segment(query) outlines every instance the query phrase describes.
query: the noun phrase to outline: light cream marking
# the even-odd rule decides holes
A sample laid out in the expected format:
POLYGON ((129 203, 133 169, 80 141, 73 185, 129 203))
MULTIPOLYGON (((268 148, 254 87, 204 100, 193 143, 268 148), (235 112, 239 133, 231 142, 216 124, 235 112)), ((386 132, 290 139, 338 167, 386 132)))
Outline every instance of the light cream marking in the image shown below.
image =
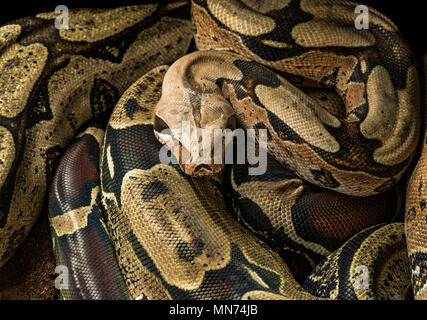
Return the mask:
MULTIPOLYGON (((405 221, 405 232, 408 249, 408 254, 421 253, 427 254, 427 210, 422 210, 420 206, 421 201, 425 201, 427 198, 427 149, 426 151, 427 133, 425 132, 423 136, 423 141, 421 155, 411 176, 407 189, 405 201, 406 212, 405 221), (415 216, 411 215, 410 213, 413 208, 417 211, 415 216)), ((415 297, 416 300, 427 300, 427 283, 422 284, 422 279, 418 277, 418 281, 414 281, 413 285, 418 291, 415 297)), ((423 63, 424 69, 423 75, 427 77, 427 55, 425 55, 423 63)), ((425 100, 427 103, 427 81, 425 81, 424 94, 425 100)), ((414 275, 418 275, 420 270, 419 266, 416 266, 416 269, 411 271, 414 275)), ((425 124, 427 119, 427 118, 426 114, 423 119, 425 124)))
POLYGON ((271 40, 261 40, 261 42, 265 45, 272 47, 279 48, 292 48, 292 45, 288 44, 284 42, 277 41, 271 40))
POLYGON ((127 90, 126 99, 120 99, 110 118, 109 125, 115 129, 122 129, 136 125, 147 124, 153 124, 153 110, 161 95, 158 84, 162 84, 165 74, 168 69, 168 66, 160 66, 147 73, 136 82, 127 90), (135 111, 131 119, 128 115, 125 106, 130 99, 135 99, 138 104, 141 108, 135 111), (154 79, 154 81, 149 81, 148 78, 154 79), (158 93, 154 91, 158 89, 158 93))
POLYGON ((262 182, 256 181, 244 183, 236 186, 233 175, 233 171, 231 180, 233 189, 238 191, 242 197, 250 199, 260 207, 262 211, 268 215, 270 223, 275 230, 278 230, 286 225, 286 234, 294 241, 308 248, 321 255, 326 256, 330 253, 328 250, 319 244, 307 241, 299 237, 294 227, 294 223, 292 220, 291 210, 303 190, 302 181, 301 179, 291 179, 278 182, 262 182), (271 210, 272 207, 282 207, 282 214, 268 214, 273 212, 271 210), (253 192, 253 190, 257 190, 257 192, 253 192))
POLYGON ((151 272, 148 268, 143 265, 134 250, 133 245, 127 236, 132 232, 132 227, 129 223, 129 220, 124 219, 122 214, 117 204, 117 201, 113 193, 107 193, 103 191, 103 203, 107 213, 107 220, 108 232, 115 248, 117 258, 122 274, 132 298, 135 299, 142 295, 147 296, 149 300, 171 300, 171 297, 158 277, 151 272), (113 205, 107 205, 106 199, 111 201, 113 205))
POLYGON ((8 25, 1 27, 0 28, 0 50, 2 50, 7 46, 11 44, 16 41, 16 40, 19 36, 21 32, 21 26, 17 24, 10 24, 12 25, 8 25))
POLYGON ((3 185, 8 175, 10 169, 15 158, 15 147, 13 137, 11 132, 6 128, 0 125, 0 190, 3 185))
POLYGON ((56 216, 50 219, 50 223, 56 234, 59 237, 72 234, 78 230, 86 227, 88 222, 88 217, 92 210, 93 206, 97 204, 96 199, 100 192, 100 188, 101 187, 97 186, 92 189, 91 194, 91 202, 89 206, 85 206, 65 213, 61 215, 56 216))
MULTIPOLYGON (((331 281, 331 277, 338 277, 337 273, 339 268, 338 263, 339 259, 342 254, 342 250, 343 246, 342 246, 336 250, 326 257, 326 259, 316 268, 312 271, 308 278, 314 282, 319 282, 322 286, 331 281), (326 274, 325 273, 325 269, 327 269, 326 274), (325 264, 327 267, 325 268, 325 264)), ((337 298, 339 291, 339 278, 335 284, 334 288, 329 291, 328 298, 330 300, 334 300, 337 298)))
MULTIPOLYGON (((230 262, 231 248, 228 238, 199 201, 196 194, 188 181, 174 169, 167 165, 159 164, 148 170, 133 169, 124 176, 121 192, 122 213, 129 221, 135 235, 156 265, 166 282, 184 290, 194 290, 201 286, 206 271, 223 269, 230 262), (180 243, 190 243, 195 239, 203 239, 203 246, 190 262, 179 257, 177 249, 180 243), (143 199, 147 196, 143 191, 144 185, 154 184, 159 181, 168 189, 166 193, 159 194, 149 199, 143 199)), ((153 191, 152 187, 148 192, 153 191)))
POLYGON ((188 4, 188 1, 176 1, 178 2, 174 2, 166 5, 165 7, 166 7, 168 11, 171 11, 177 8, 184 6, 188 4))
POLYGON ((16 44, 9 47, 0 57, 0 116, 8 118, 12 118, 18 115, 26 106, 28 98, 35 83, 41 74, 47 60, 48 52, 47 48, 43 45, 39 43, 34 43, 27 46, 16 44))
MULTIPOLYGON (((314 20, 298 24, 292 30, 292 37, 298 45, 306 47, 326 47, 333 46, 352 47, 371 46, 376 43, 375 38, 368 30, 359 30, 355 29, 354 25, 338 25, 329 19, 316 17, 314 20)), ((354 17, 352 17, 350 21, 354 21, 354 17)))
MULTIPOLYGON (((324 18, 329 20, 333 19, 340 19, 342 22, 349 21, 354 28, 354 19, 358 16, 355 12, 355 4, 346 0, 318 0, 314 1, 310 0, 301 0, 300 8, 304 11, 313 14, 316 19, 324 18)), ((369 22, 371 23, 380 25, 389 31, 397 31, 398 29, 392 21, 381 13, 373 8, 369 7, 369 22)))
POLYGON ((395 90, 390 76, 386 69, 381 66, 377 66, 372 70, 367 82, 367 93, 369 105, 369 110, 365 119, 361 124, 360 128, 363 135, 368 138, 381 140, 383 145, 375 151, 373 157, 376 162, 386 165, 394 165, 400 163, 409 157, 416 147, 420 130, 420 107, 419 86, 417 72, 414 67, 410 67, 408 72, 406 89, 400 90, 395 90))
POLYGON ((283 9, 284 8, 290 3, 290 0, 272 0, 265 2, 266 1, 252 0, 240 0, 246 5, 254 10, 263 14, 265 14, 270 11, 283 9))
POLYGON ((250 36, 258 36, 270 32, 275 28, 276 24, 273 18, 267 16, 239 3, 239 1, 206 0, 209 9, 216 18, 225 25, 232 30, 250 36))
POLYGON ((114 163, 111 154, 111 145, 108 145, 106 149, 106 153, 107 161, 109 172, 111 178, 114 179, 114 163))
POLYGON ((367 70, 367 65, 366 60, 361 60, 361 70, 363 74, 366 74, 367 70))
POLYGON ((266 291, 256 290, 252 291, 250 291, 246 293, 242 296, 242 300, 298 300, 298 298, 292 299, 291 298, 286 296, 287 295, 281 295, 266 291))
POLYGON ((235 244, 241 251, 248 262, 275 274, 280 278, 279 292, 276 296, 282 295, 286 297, 293 297, 301 299, 313 299, 314 297, 306 292, 295 280, 291 272, 286 264, 275 251, 266 246, 262 241, 257 238, 234 219, 227 210, 222 195, 218 189, 211 185, 206 180, 200 179, 193 179, 193 182, 198 190, 199 194, 215 213, 216 218, 215 220, 217 224, 223 227, 227 234, 230 242, 235 244))
POLYGON ((253 270, 252 270, 248 267, 244 265, 243 266, 245 270, 246 268, 246 270, 254 281, 255 281, 260 285, 268 289, 269 289, 269 287, 258 274, 258 273, 253 270))
MULTIPOLYGON (((292 31, 292 36, 299 45, 309 47, 341 46, 347 47, 371 46, 377 42, 369 30, 357 30, 354 24, 357 14, 354 12, 356 5, 348 1, 308 0, 302 0, 300 6, 303 11, 313 14, 313 20, 296 25, 292 31)), ((373 8, 369 8, 369 23, 380 25, 388 31, 396 32, 398 29, 388 18, 373 8)))
MULTIPOLYGON (((21 179, 16 179, 7 222, 0 235, 0 258, 7 248, 8 241, 20 226, 25 226, 23 237, 15 237, 15 242, 9 246, 14 247, 20 244, 31 228, 42 208, 43 198, 46 188, 46 150, 58 146, 63 148, 73 137, 77 129, 92 116, 90 101, 90 92, 95 77, 101 78, 112 84, 121 94, 145 73, 157 65, 161 65, 175 60, 186 52, 192 37, 190 21, 174 18, 164 17, 153 27, 142 31, 128 48, 120 64, 107 61, 79 56, 72 56, 67 66, 51 75, 48 85, 50 107, 52 111, 53 118, 49 120, 42 120, 26 132, 27 142, 22 161, 15 175, 21 179), (170 43, 175 44, 179 36, 183 39, 181 44, 173 46, 168 51, 164 46, 170 43), (162 34, 161 39, 156 38, 158 34, 162 34), (164 37, 166 41, 160 41, 164 37), (83 87, 83 81, 87 81, 83 87), (71 96, 71 102, 67 101, 71 96), (105 70, 106 74, 101 73, 105 70)), ((47 109, 46 105, 42 105, 38 108, 47 109)), ((6 261, 0 261, 0 266, 6 261)))
MULTIPOLYGON (((369 272, 367 280, 369 281, 369 289, 377 294, 381 294, 377 286, 383 277, 389 276, 383 273, 394 269, 386 266, 397 257, 404 257, 404 261, 407 261, 407 255, 406 246, 404 240, 404 223, 392 223, 382 227, 375 231, 365 239, 355 253, 350 266, 350 281, 353 285, 354 290, 359 300, 369 300, 381 298, 368 296, 366 289, 357 287, 356 283, 360 275, 356 272, 356 268, 361 265, 366 266, 369 272), (396 240, 391 241, 393 235, 396 240)), ((396 284, 400 284, 406 280, 410 285, 409 264, 408 262, 408 272, 402 273, 402 265, 395 265, 394 268, 395 275, 399 275, 396 280, 396 284)), ((394 287, 394 289, 399 289, 399 287, 394 287)))
MULTIPOLYGON (((144 5, 139 5, 129 6, 112 9, 80 9, 70 10, 69 15, 69 29, 61 28, 59 31, 61 38, 71 41, 79 41, 94 42, 102 40, 121 32, 127 28, 150 16, 156 9, 159 4, 148 4, 144 5)), ((56 19, 58 15, 53 12, 39 14, 35 17, 46 19, 56 19)))
POLYGON ((340 150, 340 145, 332 135, 325 129, 324 124, 334 127, 339 127, 340 121, 317 104, 309 97, 291 85, 287 84, 282 81, 282 85, 277 88, 273 88, 263 85, 259 85, 255 88, 255 92, 260 101, 268 110, 274 114, 291 128, 303 139, 309 143, 323 150, 330 152, 336 152, 340 150))
POLYGON ((344 103, 340 96, 336 92, 329 89, 309 88, 303 88, 303 91, 317 102, 321 106, 331 114, 340 119, 345 119, 345 108, 344 103), (323 100, 324 97, 327 100, 323 100))

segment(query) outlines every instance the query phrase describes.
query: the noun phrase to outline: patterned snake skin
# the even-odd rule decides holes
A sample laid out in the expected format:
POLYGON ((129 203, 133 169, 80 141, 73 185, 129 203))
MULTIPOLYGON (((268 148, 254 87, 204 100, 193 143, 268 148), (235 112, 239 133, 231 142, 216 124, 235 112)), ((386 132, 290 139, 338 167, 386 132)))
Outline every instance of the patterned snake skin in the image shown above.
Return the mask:
MULTIPOLYGON (((406 197, 405 231, 412 274, 412 281, 415 298, 427 300, 427 213, 425 205, 427 200, 426 182, 427 174, 427 152, 426 148, 427 138, 427 134, 425 131, 422 143, 421 152, 421 156, 418 161, 408 185, 406 197)), ((425 55, 423 63, 424 71, 424 84, 425 88, 424 104, 427 104, 427 55, 425 55)), ((424 113, 424 124, 427 125, 426 116, 424 113)))
POLYGON ((340 0, 283 0, 262 2, 251 0, 196 0, 162 4, 146 4, 113 9, 70 9, 69 29, 55 29, 55 14, 47 13, 10 22, 0 28, 0 266, 4 265, 28 234, 40 213, 48 210, 57 265, 66 268, 69 286, 61 288, 62 299, 399 299, 427 299, 427 236, 424 143, 418 160, 417 151, 421 128, 419 81, 416 62, 405 40, 391 20, 369 7, 369 30, 357 30, 354 25, 356 3, 340 0), (249 175, 252 165, 164 164, 158 158, 166 143, 172 158, 180 159, 181 151, 198 147, 203 140, 185 141, 162 130, 177 128, 186 120, 192 128, 268 129, 267 171, 261 175, 249 175), (409 169, 417 161, 413 174, 409 169))

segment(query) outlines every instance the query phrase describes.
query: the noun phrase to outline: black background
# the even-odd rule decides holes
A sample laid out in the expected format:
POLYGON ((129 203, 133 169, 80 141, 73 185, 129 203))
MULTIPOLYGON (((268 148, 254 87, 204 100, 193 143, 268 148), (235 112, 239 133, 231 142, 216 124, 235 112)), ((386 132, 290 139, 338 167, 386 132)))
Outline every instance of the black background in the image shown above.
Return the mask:
MULTIPOLYGON (((399 28, 409 43, 418 58, 427 51, 427 42, 425 34, 427 30, 427 19, 424 7, 424 1, 406 1, 398 0, 394 1, 374 0, 359 0, 357 3, 369 5, 377 9, 390 18, 399 28)), ((88 7, 115 7, 133 4, 138 4, 152 2, 156 1, 127 0, 115 1, 111 0, 97 1, 68 0, 44 1, 39 1, 35 0, 31 1, 3 0, 0 11, 0 25, 15 19, 43 12, 53 11, 57 5, 65 5, 69 8, 88 7)))
MULTIPOLYGON (((22 302, 16 301, 16 304, 12 302, 0 301, 0 309, 4 315, 7 302, 15 318, 22 312, 26 317, 29 310, 34 316, 34 311, 37 311, 37 307, 46 308, 41 315, 45 317, 48 315, 62 318, 66 313, 71 320, 81 316, 84 307, 86 313, 88 308, 96 312, 94 319, 101 319, 102 311, 107 312, 109 316, 116 312, 120 312, 121 318, 130 316, 130 310, 138 312, 143 318, 152 310, 156 318, 167 318, 169 307, 173 305, 172 301, 168 303, 153 302, 149 304, 140 302, 135 303, 129 302, 110 302, 106 303, 98 302, 97 306, 72 302, 42 302, 36 305, 34 301, 27 301, 28 307, 22 307, 22 302)), ((408 41, 416 55, 419 59, 427 50, 427 43, 425 34, 427 30, 427 18, 423 3, 425 1, 379 0, 359 0, 358 3, 374 7, 390 18, 398 27, 408 41)), ((33 0, 29 2, 25 0, 1 0, 0 13, 0 25, 15 19, 43 12, 53 11, 57 5, 65 5, 69 8, 88 7, 115 7, 133 4, 147 3, 154 1, 128 0, 111 0, 97 1, 67 0, 43 1, 33 0)), ((307 309, 307 301, 283 302, 269 302, 264 301, 256 303, 261 307, 259 315, 263 318, 272 318, 279 313, 282 317, 290 316, 289 310, 292 306, 305 318, 311 312, 316 312, 315 316, 324 315, 330 319, 335 315, 342 317, 349 313, 363 317, 373 313, 368 308, 373 307, 378 311, 379 304, 347 302, 343 313, 339 312, 339 302, 335 301, 319 304, 310 303, 307 309)), ((410 307, 412 311, 414 306, 402 301, 398 302, 386 301, 380 311, 393 312, 401 311, 406 307, 410 307)), ((191 305, 198 305, 204 303, 199 301, 191 305)), ((247 319, 258 319, 258 317, 247 317, 247 319)), ((424 307, 427 305, 418 305, 424 307)), ((226 317, 217 317, 221 319, 226 317)))

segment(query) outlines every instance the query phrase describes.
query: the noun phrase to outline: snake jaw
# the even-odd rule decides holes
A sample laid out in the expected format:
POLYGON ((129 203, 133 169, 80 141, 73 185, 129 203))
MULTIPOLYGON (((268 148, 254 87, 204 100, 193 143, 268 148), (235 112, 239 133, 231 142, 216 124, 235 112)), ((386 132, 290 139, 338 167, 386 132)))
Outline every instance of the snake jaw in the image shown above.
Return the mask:
MULTIPOLYGON (((220 173, 223 167, 223 163, 225 146, 231 141, 230 137, 233 131, 228 131, 226 135, 219 140, 215 140, 215 130, 220 128, 212 125, 206 128, 200 128, 195 126, 194 122, 186 121, 180 124, 182 125, 168 126, 166 129, 160 130, 163 126, 160 125, 154 128, 154 132, 157 139, 168 147, 177 160, 182 170, 185 174, 197 177, 209 175, 214 175, 220 173), (219 158, 220 161, 214 161, 219 158)), ((157 116, 155 120, 159 123, 166 123, 157 116)))
POLYGON ((218 174, 222 171, 223 167, 222 165, 214 164, 185 164, 181 166, 181 168, 187 175, 190 175, 194 177, 198 177, 214 175, 218 174))

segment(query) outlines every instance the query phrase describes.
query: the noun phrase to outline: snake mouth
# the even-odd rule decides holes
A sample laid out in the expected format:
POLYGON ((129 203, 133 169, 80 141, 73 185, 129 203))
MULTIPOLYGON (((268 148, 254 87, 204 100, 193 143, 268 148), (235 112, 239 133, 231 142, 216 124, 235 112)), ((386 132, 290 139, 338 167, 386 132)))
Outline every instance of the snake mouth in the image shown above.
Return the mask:
POLYGON ((200 164, 195 167, 193 175, 208 175, 213 174, 213 172, 212 167, 206 164, 200 164))
POLYGON ((193 164, 189 163, 191 164, 180 164, 181 169, 185 172, 185 174, 195 177, 212 176, 220 173, 223 168, 223 165, 219 164, 209 164, 205 163, 199 164, 193 164))

